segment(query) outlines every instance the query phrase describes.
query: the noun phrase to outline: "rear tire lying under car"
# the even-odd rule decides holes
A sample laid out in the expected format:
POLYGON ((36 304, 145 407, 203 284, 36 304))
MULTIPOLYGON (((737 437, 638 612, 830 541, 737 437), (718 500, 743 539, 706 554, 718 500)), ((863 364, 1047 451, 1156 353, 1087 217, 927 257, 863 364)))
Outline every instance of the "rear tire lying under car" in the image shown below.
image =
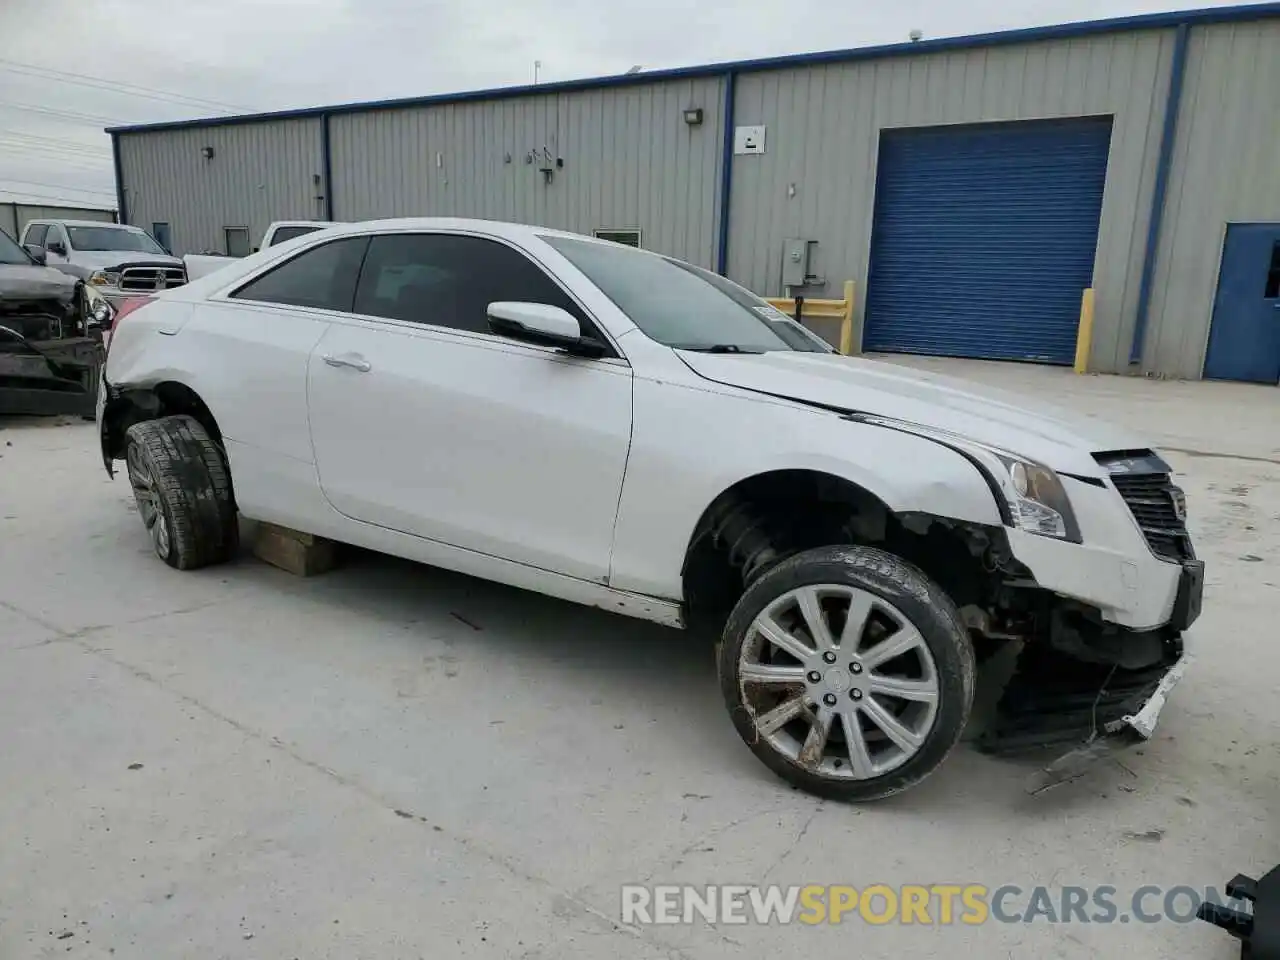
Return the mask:
POLYGON ((971 712, 975 676, 974 651, 953 602, 917 568, 884 551, 852 545, 812 549, 782 562, 755 581, 745 592, 727 622, 719 654, 720 685, 735 726, 755 755, 778 775, 811 793, 857 802, 882 798, 912 787, 938 767, 956 744, 971 712))
POLYGON ((238 545, 238 526, 229 473, 221 450, 198 421, 189 416, 181 415, 136 423, 126 433, 126 466, 141 518, 150 535, 156 554, 173 568, 189 570, 230 560, 238 545))

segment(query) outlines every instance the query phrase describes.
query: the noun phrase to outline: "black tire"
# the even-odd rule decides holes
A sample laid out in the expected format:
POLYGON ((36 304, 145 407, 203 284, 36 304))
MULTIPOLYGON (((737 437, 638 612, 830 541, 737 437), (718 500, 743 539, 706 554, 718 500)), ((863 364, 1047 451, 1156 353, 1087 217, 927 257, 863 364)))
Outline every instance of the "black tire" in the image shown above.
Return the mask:
POLYGON ((222 451, 196 419, 180 415, 136 423, 126 433, 126 462, 141 516, 153 535, 152 539, 157 555, 175 569, 188 570, 228 561, 238 548, 238 525, 229 472, 222 451), (147 518, 158 515, 164 522, 165 537, 161 538, 147 518), (140 485, 141 472, 148 474, 149 489, 140 485))
POLYGON ((735 728, 760 760, 782 778, 812 794, 847 801, 867 801, 887 797, 910 788, 932 773, 954 748, 968 720, 972 706, 975 681, 975 658, 971 643, 952 600, 917 568, 882 550, 856 546, 836 546, 809 550, 782 562, 755 581, 742 596, 728 619, 718 653, 721 688, 735 728), (897 768, 864 780, 813 772, 771 744, 756 725, 756 713, 740 680, 743 647, 753 638, 752 623, 775 600, 798 588, 815 585, 847 586, 871 593, 900 612, 918 631, 933 658, 938 692, 932 723, 916 753, 897 768))

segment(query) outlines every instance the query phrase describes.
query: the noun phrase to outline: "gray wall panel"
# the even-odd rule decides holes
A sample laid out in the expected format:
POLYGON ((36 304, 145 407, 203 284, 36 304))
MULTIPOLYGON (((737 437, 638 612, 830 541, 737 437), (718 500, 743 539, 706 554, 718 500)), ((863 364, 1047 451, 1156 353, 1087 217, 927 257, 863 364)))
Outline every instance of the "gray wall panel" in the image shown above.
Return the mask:
POLYGON ((120 135, 120 153, 128 221, 150 230, 152 222, 169 222, 175 254, 224 251, 224 226, 247 226, 255 246, 271 221, 283 219, 322 219, 324 186, 314 181, 322 172, 320 119, 308 118, 231 126, 174 130, 156 133, 132 133, 120 135), (213 147, 215 156, 206 160, 200 152, 205 145, 213 147))
POLYGON ((735 157, 731 201, 730 276, 760 293, 779 296, 781 241, 794 235, 819 240, 817 271, 827 279, 826 287, 805 291, 812 296, 836 296, 844 279, 858 281, 860 321, 872 225, 879 132, 887 128, 1093 115, 1115 116, 1095 268, 1096 310, 1093 362, 1101 370, 1124 370, 1136 306, 1147 219, 1158 151, 1163 98, 1167 88, 1174 33, 1162 30, 783 70, 742 76, 738 81, 735 123, 767 125, 766 155, 735 157))
POLYGON ((701 78, 606 90, 597 90, 339 115, 330 120, 335 217, 345 220, 409 216, 463 216, 521 221, 587 233, 597 228, 640 227, 644 247, 714 266, 717 230, 723 89, 719 78, 701 78), (543 148, 565 161, 547 185, 539 169, 543 148), (686 126, 681 112, 692 105, 704 109, 704 122, 697 127, 686 126), (527 164, 525 156, 536 150, 541 158, 527 164))
POLYGON ((1157 262, 1143 369, 1168 375, 1196 378, 1202 373, 1226 225, 1230 222, 1280 221, 1280 22, 1273 20, 1194 28, 1190 37, 1186 78, 1157 262))
POLYGON ((115 216, 114 211, 97 208, 86 208, 64 205, 54 205, 14 202, 0 202, 0 228, 17 240, 28 222, 38 219, 60 219, 114 222, 115 216))

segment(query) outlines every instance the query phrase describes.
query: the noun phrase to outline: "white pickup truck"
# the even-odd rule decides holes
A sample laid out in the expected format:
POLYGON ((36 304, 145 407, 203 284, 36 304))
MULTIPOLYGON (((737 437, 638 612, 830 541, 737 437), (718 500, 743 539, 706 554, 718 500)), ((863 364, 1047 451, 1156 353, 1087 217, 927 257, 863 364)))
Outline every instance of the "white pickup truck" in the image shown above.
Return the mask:
MULTIPOLYGON (((332 222, 316 221, 277 221, 269 225, 259 246, 253 249, 255 253, 281 243, 334 225, 332 222)), ((202 277, 241 258, 223 255, 205 254, 191 254, 183 257, 188 280, 202 277)))

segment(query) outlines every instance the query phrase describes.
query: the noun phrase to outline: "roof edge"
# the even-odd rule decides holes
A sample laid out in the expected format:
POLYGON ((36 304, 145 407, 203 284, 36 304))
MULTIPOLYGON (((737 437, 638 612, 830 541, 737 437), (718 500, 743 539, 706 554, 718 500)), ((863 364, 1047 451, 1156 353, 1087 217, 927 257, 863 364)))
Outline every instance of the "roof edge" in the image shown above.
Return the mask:
POLYGON ((926 40, 769 57, 529 85, 520 85, 460 92, 184 120, 106 127, 107 134, 118 134, 237 125, 264 121, 314 118, 329 115, 511 98, 617 87, 822 64, 845 62, 1087 36, 1106 33, 1280 18, 1280 1, 1173 11, 926 40))

